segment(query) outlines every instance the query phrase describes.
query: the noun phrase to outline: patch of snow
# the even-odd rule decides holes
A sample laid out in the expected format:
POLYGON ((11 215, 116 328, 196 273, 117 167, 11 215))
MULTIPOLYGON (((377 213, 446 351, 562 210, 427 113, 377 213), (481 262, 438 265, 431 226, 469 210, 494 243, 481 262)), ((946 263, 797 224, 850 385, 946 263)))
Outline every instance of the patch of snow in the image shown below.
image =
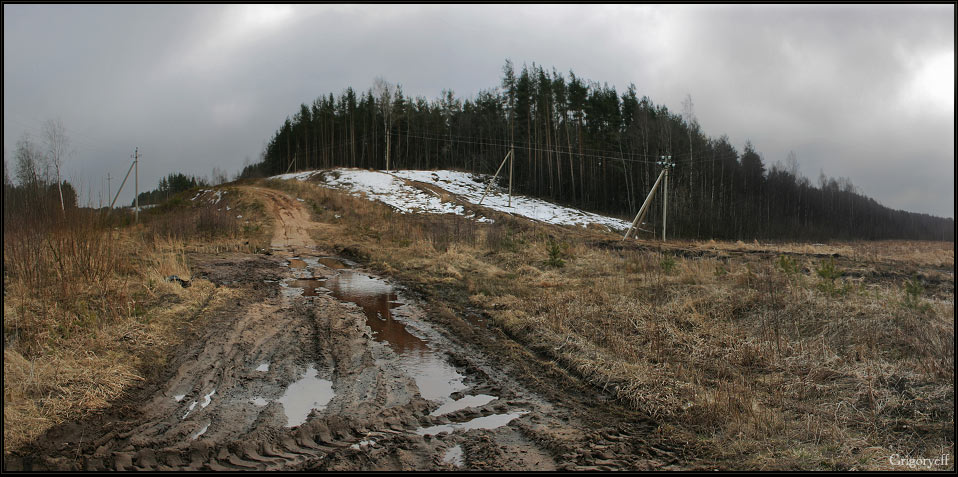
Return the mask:
POLYGON ((269 177, 269 179, 290 180, 294 179, 297 180, 304 181, 308 179, 313 175, 318 173, 320 171, 303 171, 305 172, 300 172, 284 174, 269 177))
POLYGON ((176 402, 180 402, 181 401, 185 398, 185 394, 179 394, 181 395, 177 395, 173 396, 173 398, 176 402))
MULTIPOLYGON (((405 181, 415 181, 439 187, 472 204, 477 204, 483 196, 489 176, 449 170, 426 171, 420 170, 404 170, 389 172, 342 168, 336 168, 325 179, 324 186, 345 191, 355 195, 363 195, 368 199, 382 202, 402 213, 428 213, 466 215, 463 207, 449 202, 443 202, 435 191, 418 189, 405 181)), ((555 225, 575 225, 585 227, 591 224, 598 224, 613 230, 626 230, 630 225, 629 221, 587 212, 555 204, 544 200, 513 194, 510 207, 508 192, 494 185, 482 201, 485 207, 555 225)), ((307 171, 297 173, 274 176, 270 179, 290 179, 305 180, 321 171, 307 171)), ((484 223, 495 223, 492 219, 471 214, 467 217, 484 223)))
POLYGON ((356 195, 362 194, 371 200, 376 200, 384 203, 403 213, 445 213, 463 215, 464 211, 462 206, 442 201, 439 197, 424 192, 408 184, 404 181, 388 173, 355 169, 337 169, 338 177, 327 177, 325 184, 329 187, 340 189, 356 195))
MULTIPOLYGON (((493 185, 484 199, 482 205, 499 211, 513 214, 556 225, 576 225, 584 227, 590 224, 599 224, 614 229, 627 229, 631 223, 624 220, 587 212, 554 204, 544 200, 523 196, 513 195, 511 208, 509 204, 508 192, 493 185)), ((428 171, 402 170, 394 172, 394 176, 438 186, 476 205, 482 198, 489 176, 446 170, 428 171)))

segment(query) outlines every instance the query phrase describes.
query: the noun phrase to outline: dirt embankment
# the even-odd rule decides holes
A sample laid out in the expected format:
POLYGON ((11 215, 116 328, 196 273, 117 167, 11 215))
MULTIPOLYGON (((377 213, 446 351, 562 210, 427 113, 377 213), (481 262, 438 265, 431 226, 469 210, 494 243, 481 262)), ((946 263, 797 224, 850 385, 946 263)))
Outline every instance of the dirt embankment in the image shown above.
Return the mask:
POLYGON ((647 445, 656 424, 640 415, 602 401, 597 393, 574 383, 564 387, 560 370, 523 350, 497 330, 488 329, 480 321, 436 316, 431 306, 416 299, 414 293, 378 277, 311 240, 310 230, 324 225, 313 222, 302 202, 275 190, 246 187, 261 198, 275 219, 271 255, 227 254, 192 256, 194 273, 220 286, 238 289, 241 299, 202 318, 190 337, 161 372, 102 413, 81 421, 58 425, 32 445, 4 458, 4 470, 380 470, 456 468, 530 470, 565 469, 655 469, 677 464, 674 448, 647 445))

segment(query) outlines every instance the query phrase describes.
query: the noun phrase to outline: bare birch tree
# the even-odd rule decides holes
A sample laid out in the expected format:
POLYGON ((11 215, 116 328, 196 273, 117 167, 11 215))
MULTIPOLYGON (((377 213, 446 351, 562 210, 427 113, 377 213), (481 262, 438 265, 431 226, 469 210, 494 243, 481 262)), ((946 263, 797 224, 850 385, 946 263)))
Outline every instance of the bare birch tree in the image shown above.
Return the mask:
POLYGON ((61 209, 65 215, 65 207, 62 189, 61 170, 64 159, 68 152, 69 141, 61 120, 57 119, 48 119, 43 125, 42 132, 49 160, 55 169, 57 185, 61 204, 61 209))
POLYGON ((390 171, 390 141, 391 115, 393 87, 383 77, 377 77, 374 81, 373 89, 379 98, 379 105, 383 118, 383 124, 386 143, 385 155, 386 165, 386 170, 390 171))

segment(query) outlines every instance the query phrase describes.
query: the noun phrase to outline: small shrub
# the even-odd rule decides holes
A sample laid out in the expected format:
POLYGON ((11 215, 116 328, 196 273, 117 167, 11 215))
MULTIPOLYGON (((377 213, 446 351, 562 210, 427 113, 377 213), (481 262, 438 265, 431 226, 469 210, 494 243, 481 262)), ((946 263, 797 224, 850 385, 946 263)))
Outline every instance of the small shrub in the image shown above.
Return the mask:
POLYGON ((556 268, 560 268, 564 266, 565 262, 562 257, 563 256, 562 247, 560 244, 551 239, 549 240, 548 249, 549 257, 547 261, 546 260, 546 265, 551 266, 556 268))
POLYGON ((714 275, 719 278, 724 277, 728 275, 729 271, 727 264, 721 262, 716 265, 714 272, 714 275))
POLYGON ((930 309, 930 305, 921 303, 921 297, 924 293, 924 286, 917 275, 910 279, 905 281, 903 287, 905 294, 903 302, 903 305, 907 308, 915 310, 926 311, 930 309))
POLYGON ((843 271, 836 266, 833 258, 829 258, 828 262, 823 262, 816 270, 816 274, 820 277, 821 281, 818 285, 819 290, 828 295, 832 296, 843 295, 847 293, 851 286, 846 283, 840 287, 836 284, 836 280, 842 276, 843 271))
POLYGON ((798 266, 797 261, 793 258, 784 254, 781 254, 777 262, 779 267, 785 275, 790 276, 796 275, 798 272, 798 266))
POLYGON ((670 274, 673 270, 676 264, 676 262, 673 256, 668 254, 663 257, 660 263, 661 268, 665 274, 670 274))

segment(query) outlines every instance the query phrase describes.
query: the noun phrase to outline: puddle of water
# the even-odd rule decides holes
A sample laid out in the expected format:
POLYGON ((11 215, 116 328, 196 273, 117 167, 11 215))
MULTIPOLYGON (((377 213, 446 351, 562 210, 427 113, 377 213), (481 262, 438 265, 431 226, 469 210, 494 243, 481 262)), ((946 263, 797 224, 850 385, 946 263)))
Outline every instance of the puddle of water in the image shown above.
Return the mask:
POLYGON ((269 401, 268 402, 265 398, 259 397, 255 397, 251 399, 250 398, 250 402, 259 407, 262 407, 267 405, 269 401))
POLYGON ((302 289, 302 296, 317 296, 317 288, 322 287, 325 280, 318 279, 316 276, 311 278, 291 280, 288 284, 288 288, 302 289))
POLYGON ((425 399, 444 403, 451 400, 450 394, 468 388, 463 382, 464 376, 460 373, 441 356, 430 351, 413 353, 409 352, 400 355, 398 361, 401 368, 414 378, 421 395, 425 399))
POLYGON ((433 416, 438 416, 463 409, 470 407, 477 407, 482 406, 498 398, 495 396, 483 394, 477 395, 469 395, 465 396, 460 399, 444 403, 437 409, 429 414, 433 416))
POLYGON ((394 320, 391 309, 404 305, 398 301, 398 296, 390 285, 382 280, 358 273, 344 271, 325 281, 323 286, 331 291, 336 298, 357 304, 362 308, 367 318, 367 323, 374 332, 375 339, 387 342, 399 353, 416 350, 428 350, 426 342, 410 333, 402 323, 394 320))
POLYGON ((513 420, 529 412, 523 410, 505 414, 495 414, 476 418, 464 423, 455 423, 416 429, 416 433, 420 435, 436 435, 443 432, 450 433, 461 430, 483 429, 490 430, 506 425, 513 420))
MULTIPOLYGON (((444 405, 449 404, 451 394, 468 388, 463 382, 464 376, 448 363, 443 355, 435 352, 426 341, 410 333, 402 322, 396 320, 391 310, 402 305, 393 287, 383 280, 348 270, 341 270, 336 275, 328 279, 323 286, 332 292, 334 297, 357 304, 362 308, 366 316, 366 323, 373 331, 375 340, 388 343, 399 356, 398 363, 402 369, 414 379, 423 398, 432 401, 438 401, 444 405)), ((474 404, 462 403, 460 409, 474 404)), ((482 399, 496 399, 491 397, 482 399)), ((456 409, 454 403, 452 409, 456 409)))
POLYGON ((463 464, 463 453, 461 445, 456 445, 456 446, 449 448, 445 453, 442 459, 443 463, 451 464, 457 467, 461 467, 463 464))
POLYGON ((332 269, 347 269, 351 267, 345 263, 345 262, 337 258, 331 257, 322 257, 318 259, 318 263, 332 269))
POLYGON ((202 435, 206 433, 210 425, 210 422, 207 422, 205 426, 200 429, 195 433, 191 435, 191 440, 195 440, 199 438, 202 435))
POLYGON ((305 269, 307 265, 305 261, 298 259, 294 259, 290 258, 292 259, 288 259, 290 268, 299 269, 305 269))
POLYGON ((183 416, 181 419, 184 419, 193 411, 197 404, 197 401, 193 401, 190 405, 187 411, 183 416))
POLYGON ((268 372, 270 366, 270 362, 263 362, 254 370, 258 371, 263 372, 268 372))
POLYGON ((375 444, 375 440, 363 440, 358 443, 354 444, 353 443, 350 447, 351 449, 358 450, 362 447, 367 447, 375 444))
POLYGON ((331 382, 317 377, 318 373, 313 365, 309 365, 302 378, 291 384, 277 401, 282 403, 288 420, 287 428, 297 426, 305 422, 312 409, 322 410, 334 395, 331 382))
POLYGON ((201 405, 202 409, 206 407, 211 403, 212 399, 211 400, 213 393, 214 395, 216 391, 215 389, 205 396, 204 394, 204 401, 201 405))

